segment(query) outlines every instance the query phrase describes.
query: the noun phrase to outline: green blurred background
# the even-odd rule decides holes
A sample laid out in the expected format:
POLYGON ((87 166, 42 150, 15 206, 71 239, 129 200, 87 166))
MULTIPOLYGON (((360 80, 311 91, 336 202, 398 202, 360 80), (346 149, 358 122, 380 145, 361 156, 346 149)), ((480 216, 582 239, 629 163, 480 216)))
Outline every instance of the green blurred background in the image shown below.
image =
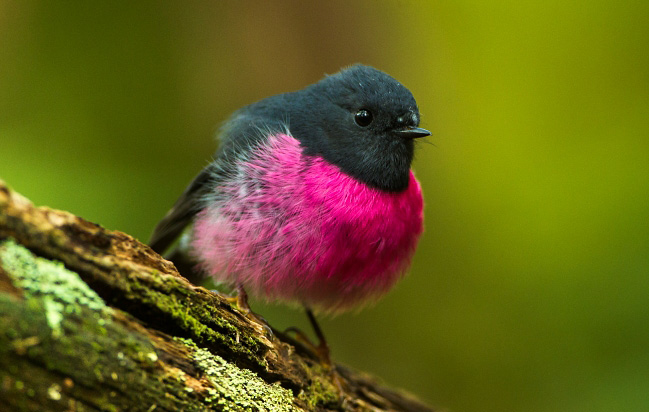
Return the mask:
MULTIPOLYGON (((221 121, 238 107, 276 93, 299 89, 350 63, 363 62, 387 71, 412 90, 422 111, 422 125, 434 132, 427 144, 420 144, 414 167, 425 189, 427 226, 410 275, 373 308, 323 321, 336 360, 374 373, 448 411, 649 411, 649 1, 515 2, 501 1, 411 2, 119 2, 0 2, 0 7, 0 177, 37 204, 68 210, 106 227, 121 230, 145 241, 154 225, 215 150, 213 135, 221 121)), ((301 311, 252 303, 276 327, 308 326, 301 311)))

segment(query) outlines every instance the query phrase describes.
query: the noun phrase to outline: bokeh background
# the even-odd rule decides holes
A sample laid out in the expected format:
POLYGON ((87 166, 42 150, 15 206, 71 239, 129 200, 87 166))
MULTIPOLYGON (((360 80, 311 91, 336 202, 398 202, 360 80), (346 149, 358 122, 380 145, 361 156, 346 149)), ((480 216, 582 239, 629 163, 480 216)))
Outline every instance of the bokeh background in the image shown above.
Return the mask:
MULTIPOLYGON (((195 174, 208 162, 215 148, 214 132, 234 109, 267 96, 303 87, 344 66, 360 61, 387 71, 412 90, 421 108, 423 125, 434 135, 419 147, 414 169, 426 190, 426 228, 410 276, 374 308, 322 321, 337 360, 377 375, 448 411, 647 411, 649 402, 649 1, 512 2, 508 1, 354 2, 16 2, 1 0, 0 5, 0 177, 37 204, 68 210, 106 227, 121 230, 145 241, 156 223, 195 174)), ((279 328, 295 325, 309 329, 301 311, 253 302, 253 306, 279 328)))

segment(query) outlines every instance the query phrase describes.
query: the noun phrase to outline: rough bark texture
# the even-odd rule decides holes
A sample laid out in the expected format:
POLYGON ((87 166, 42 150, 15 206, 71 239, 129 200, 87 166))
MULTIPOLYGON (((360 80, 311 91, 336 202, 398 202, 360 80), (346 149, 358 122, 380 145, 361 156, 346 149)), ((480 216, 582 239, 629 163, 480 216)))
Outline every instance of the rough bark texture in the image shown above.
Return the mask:
POLYGON ((269 332, 268 327, 234 309, 225 298, 190 283, 177 272, 174 265, 126 234, 108 230, 66 212, 33 206, 29 201, 9 189, 0 180, 0 411, 191 411, 214 410, 375 410, 428 411, 432 410, 405 393, 382 387, 373 377, 336 365, 341 388, 337 388, 331 374, 304 347, 277 331, 269 332))

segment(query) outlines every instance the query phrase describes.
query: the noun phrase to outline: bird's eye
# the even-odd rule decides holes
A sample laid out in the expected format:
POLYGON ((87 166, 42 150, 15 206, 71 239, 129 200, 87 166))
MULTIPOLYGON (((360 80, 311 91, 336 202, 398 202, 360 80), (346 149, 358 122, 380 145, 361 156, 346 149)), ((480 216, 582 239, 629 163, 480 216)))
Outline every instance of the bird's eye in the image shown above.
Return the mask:
POLYGON ((360 109, 355 115, 355 120, 356 124, 362 127, 366 127, 367 126, 371 123, 373 119, 373 115, 372 114, 369 110, 365 109, 360 109))

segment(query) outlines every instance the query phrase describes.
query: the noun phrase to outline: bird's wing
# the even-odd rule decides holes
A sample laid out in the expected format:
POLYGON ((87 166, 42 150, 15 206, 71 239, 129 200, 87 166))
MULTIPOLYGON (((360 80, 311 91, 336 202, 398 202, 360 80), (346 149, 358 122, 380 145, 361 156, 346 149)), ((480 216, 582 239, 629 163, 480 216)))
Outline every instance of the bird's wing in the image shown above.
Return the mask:
POLYGON ((150 247, 158 253, 164 252, 169 246, 181 233, 190 222, 196 213, 200 211, 200 201, 208 185, 207 183, 212 180, 212 172, 210 167, 205 167, 193 180, 173 206, 161 221, 157 224, 149 241, 150 247))

